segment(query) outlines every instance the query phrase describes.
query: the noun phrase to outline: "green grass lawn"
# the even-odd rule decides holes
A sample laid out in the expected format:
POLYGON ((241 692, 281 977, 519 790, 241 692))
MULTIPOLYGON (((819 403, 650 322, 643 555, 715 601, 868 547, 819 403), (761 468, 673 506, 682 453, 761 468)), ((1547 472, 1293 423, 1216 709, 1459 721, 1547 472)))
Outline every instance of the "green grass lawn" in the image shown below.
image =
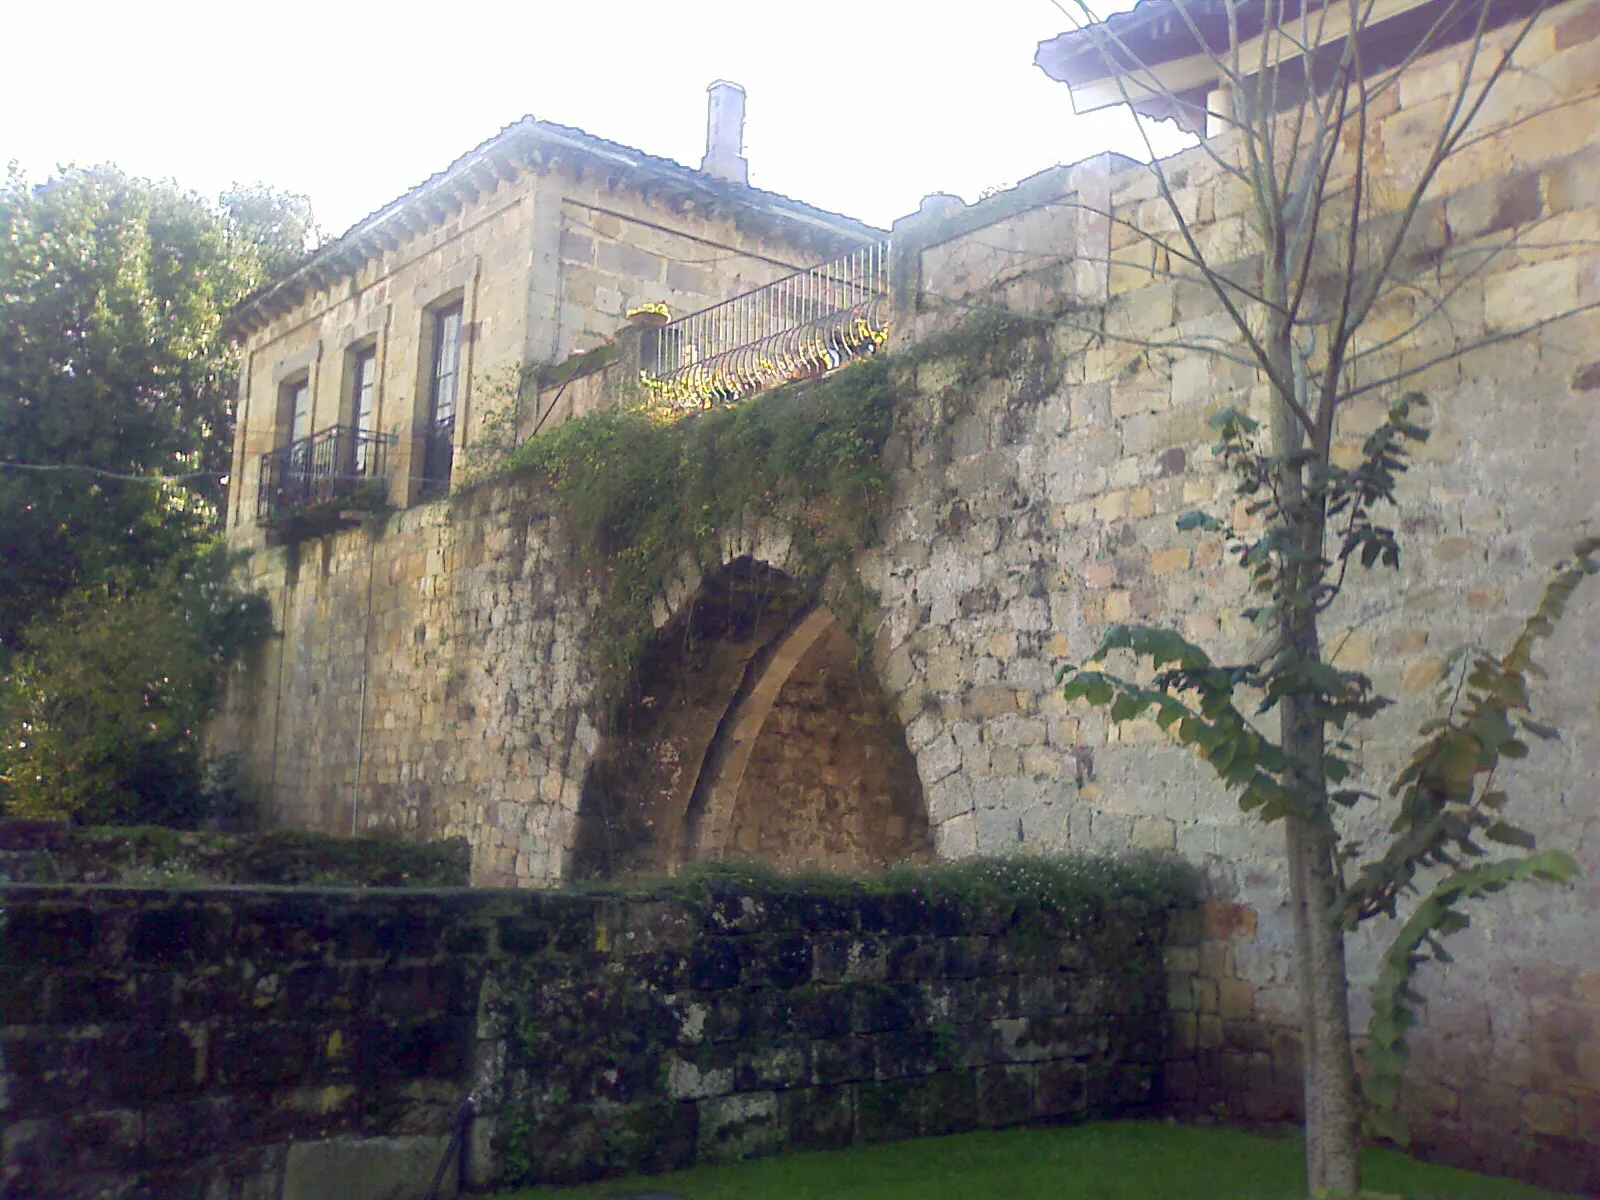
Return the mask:
MULTIPOLYGON (((694 1200, 1049 1200, 1152 1200, 1156 1198, 1253 1198, 1279 1200, 1304 1197, 1302 1143, 1298 1135, 1275 1137, 1235 1130, 1138 1122, 1116 1122, 979 1133, 855 1148, 839 1152, 801 1153, 731 1165, 697 1167, 665 1176, 618 1178, 574 1188, 537 1188, 504 1195, 501 1200, 586 1200, 639 1191, 660 1191, 694 1200)), ((1363 1157, 1367 1190, 1416 1198, 1552 1200, 1553 1194, 1514 1182, 1421 1163, 1394 1151, 1368 1150, 1363 1157)))

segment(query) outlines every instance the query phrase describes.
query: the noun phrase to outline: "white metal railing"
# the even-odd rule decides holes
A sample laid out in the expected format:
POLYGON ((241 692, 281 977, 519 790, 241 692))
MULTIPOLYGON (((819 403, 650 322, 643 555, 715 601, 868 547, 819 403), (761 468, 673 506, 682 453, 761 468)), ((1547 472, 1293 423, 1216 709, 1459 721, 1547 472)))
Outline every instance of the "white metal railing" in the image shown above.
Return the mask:
POLYGON ((836 260, 792 274, 763 287, 663 325, 644 346, 644 382, 656 399, 683 408, 709 407, 739 399, 783 382, 816 375, 874 351, 887 338, 888 298, 888 245, 880 243, 860 248, 836 260))

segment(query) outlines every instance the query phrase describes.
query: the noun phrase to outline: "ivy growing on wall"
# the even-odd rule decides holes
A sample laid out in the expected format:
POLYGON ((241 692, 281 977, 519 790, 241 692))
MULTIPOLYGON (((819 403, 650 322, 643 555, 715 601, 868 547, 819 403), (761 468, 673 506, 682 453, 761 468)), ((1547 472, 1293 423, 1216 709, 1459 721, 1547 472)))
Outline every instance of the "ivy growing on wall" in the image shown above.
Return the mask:
MULTIPOLYGON (((735 405, 686 413, 639 394, 626 404, 569 421, 515 444, 515 418, 484 440, 473 459, 478 486, 514 478, 536 478, 571 541, 578 570, 600 587, 603 600, 589 645, 603 702, 620 701, 653 634, 656 603, 690 566, 703 572, 720 568, 727 531, 774 517, 792 539, 789 570, 819 594, 864 648, 871 639, 876 600, 845 568, 860 550, 875 543, 892 484, 883 450, 921 364, 938 363, 937 375, 916 381, 923 411, 904 415, 913 441, 943 438, 986 379, 1005 378, 1027 400, 1041 399, 1060 382, 1060 355, 1054 354, 1047 323, 987 311, 943 334, 924 339, 912 354, 877 354, 818 379, 782 386, 735 405)), ((561 363, 505 382, 501 394, 517 394, 533 376, 545 387, 570 369, 561 363)), ((585 371, 600 360, 595 352, 582 358, 585 371)))
MULTIPOLYGON (((888 362, 872 358, 813 383, 783 387, 736 406, 683 415, 651 405, 631 405, 576 418, 521 444, 506 459, 500 476, 536 476, 544 482, 587 574, 599 574, 605 602, 597 619, 593 648, 604 694, 617 698, 654 630, 653 607, 690 561, 703 570, 720 566, 722 541, 729 530, 753 519, 779 517, 793 538, 793 573, 819 587, 830 571, 873 540, 890 484, 882 453, 892 422, 893 393, 888 362)), ((850 608, 852 587, 845 582, 843 605, 850 608)))

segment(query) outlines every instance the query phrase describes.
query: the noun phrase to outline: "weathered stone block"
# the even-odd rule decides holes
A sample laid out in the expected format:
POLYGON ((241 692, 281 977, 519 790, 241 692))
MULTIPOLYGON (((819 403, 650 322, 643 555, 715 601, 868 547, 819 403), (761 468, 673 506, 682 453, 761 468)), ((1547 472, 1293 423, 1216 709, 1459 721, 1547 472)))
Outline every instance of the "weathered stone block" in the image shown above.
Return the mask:
POLYGON ((665 1064, 665 1088, 667 1096, 674 1100, 698 1100, 730 1093, 734 1087, 736 1051, 720 1050, 709 1053, 702 1052, 691 1060, 668 1055, 665 1064))
POLYGON ((852 999, 851 1025, 854 1032, 872 1033, 905 1029, 918 1023, 926 1009, 926 995, 920 988, 909 984, 867 984, 855 989, 852 999))
POLYGON ((22 965, 33 963, 63 964, 80 962, 89 957, 94 943, 94 919, 89 909, 38 905, 24 907, 8 913, 6 922, 0 928, 0 963, 22 965))
POLYGON ((846 1086, 820 1087, 793 1089, 778 1093, 779 1122, 784 1132, 784 1141, 791 1150, 832 1150, 845 1148, 855 1140, 854 1093, 846 1086))
POLYGON ((803 936, 798 935, 777 939, 747 942, 742 945, 743 961, 740 978, 745 986, 765 986, 788 989, 796 987, 810 980, 812 971, 812 949, 809 940, 803 936))
MULTIPOLYGON (((297 1143, 289 1147, 283 1173, 282 1200, 322 1200, 334 1196, 356 1200, 421 1200, 427 1193, 448 1141, 447 1136, 424 1136, 407 1138, 341 1139, 297 1143)), ((455 1196, 459 1190, 458 1174, 451 1172, 446 1174, 446 1188, 442 1195, 455 1196)))
POLYGON ((1015 1065, 1001 1065, 979 1069, 976 1073, 978 1117, 981 1124, 990 1127, 1001 1127, 1024 1123, 1032 1117, 1034 1108, 1033 1087, 1034 1070, 1031 1066, 1015 1065))
POLYGON ((857 1139, 870 1143, 969 1130, 977 1126, 977 1098, 974 1074, 966 1071, 946 1071, 916 1079, 860 1085, 856 1088, 857 1139))
POLYGON ((730 939, 702 939, 690 953, 688 963, 688 979, 690 986, 698 990, 723 990, 737 986, 741 976, 742 957, 740 944, 730 939))
POLYGON ((782 1146, 786 1131, 780 1119, 777 1098, 771 1091, 718 1097, 702 1101, 699 1106, 697 1157, 706 1161, 734 1161, 774 1153, 782 1146))
POLYGON ((811 1081, 808 1045, 800 1044, 746 1050, 739 1053, 735 1068, 735 1086, 739 1091, 780 1090, 799 1086, 811 1081))

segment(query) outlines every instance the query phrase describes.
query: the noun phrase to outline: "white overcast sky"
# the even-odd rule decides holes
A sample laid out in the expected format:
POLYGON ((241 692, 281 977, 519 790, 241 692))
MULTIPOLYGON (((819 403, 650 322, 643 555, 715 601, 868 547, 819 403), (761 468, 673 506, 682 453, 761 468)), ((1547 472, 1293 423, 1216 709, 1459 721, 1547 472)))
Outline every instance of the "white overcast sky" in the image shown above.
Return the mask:
POLYGON ((259 182, 310 195, 320 224, 335 235, 527 112, 697 167, 704 148, 706 85, 718 77, 737 81, 749 92, 745 144, 753 184, 881 225, 914 210, 925 193, 954 192, 969 200, 1046 167, 1112 148, 1143 158, 1138 137, 1119 113, 1074 116, 1068 92, 1031 64, 1036 44, 1069 26, 1052 0, 558 0, 356 3, 351 0, 211 0, 59 0, 55 3, 0 3, 0 39, 8 51, 0 82, 0 162, 15 160, 37 182, 60 164, 114 163, 133 174, 168 179, 213 198, 233 182, 259 182))

